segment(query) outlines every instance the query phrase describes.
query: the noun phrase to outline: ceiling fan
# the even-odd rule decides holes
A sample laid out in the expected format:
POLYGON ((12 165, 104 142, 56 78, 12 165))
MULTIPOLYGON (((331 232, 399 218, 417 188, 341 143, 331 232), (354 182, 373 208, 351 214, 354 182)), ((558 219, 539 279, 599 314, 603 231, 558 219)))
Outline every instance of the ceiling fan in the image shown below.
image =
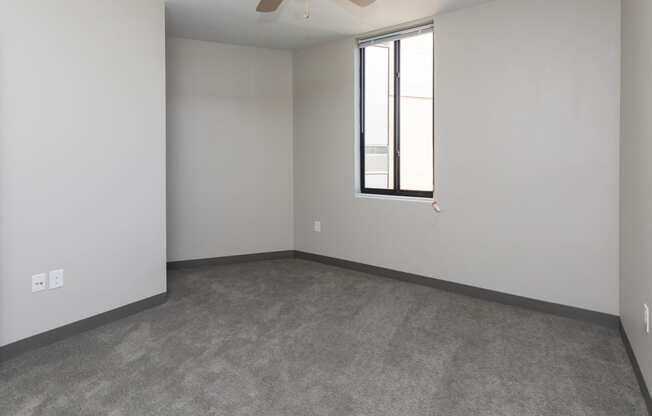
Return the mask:
MULTIPOLYGON (((256 9, 257 12, 261 12, 265 13, 272 12, 276 11, 280 5, 284 0, 261 0, 258 5, 256 9)), ((348 0, 361 7, 366 7, 373 3, 376 0, 348 0)))

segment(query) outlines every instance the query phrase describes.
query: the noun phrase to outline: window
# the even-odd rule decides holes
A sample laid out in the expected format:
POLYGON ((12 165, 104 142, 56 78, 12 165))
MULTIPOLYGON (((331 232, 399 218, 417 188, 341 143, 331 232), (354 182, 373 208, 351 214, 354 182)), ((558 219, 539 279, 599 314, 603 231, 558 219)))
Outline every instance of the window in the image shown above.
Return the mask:
POLYGON ((432 25, 360 41, 360 161, 361 193, 424 197, 433 197, 433 123, 433 40, 432 25))

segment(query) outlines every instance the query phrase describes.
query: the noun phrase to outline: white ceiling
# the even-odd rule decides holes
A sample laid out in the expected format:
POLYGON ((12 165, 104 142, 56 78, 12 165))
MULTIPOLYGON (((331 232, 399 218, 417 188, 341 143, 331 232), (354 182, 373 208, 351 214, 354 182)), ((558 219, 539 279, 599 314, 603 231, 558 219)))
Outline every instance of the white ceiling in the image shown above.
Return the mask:
POLYGON ((277 12, 269 14, 262 14, 255 11, 258 0, 167 0, 167 32, 169 36, 251 46, 290 49, 304 47, 348 36, 361 34, 376 30, 426 18, 448 11, 484 2, 489 0, 378 0, 370 6, 361 8, 353 4, 348 0, 285 0, 277 12), (311 17, 307 20, 303 16, 307 4, 311 17))

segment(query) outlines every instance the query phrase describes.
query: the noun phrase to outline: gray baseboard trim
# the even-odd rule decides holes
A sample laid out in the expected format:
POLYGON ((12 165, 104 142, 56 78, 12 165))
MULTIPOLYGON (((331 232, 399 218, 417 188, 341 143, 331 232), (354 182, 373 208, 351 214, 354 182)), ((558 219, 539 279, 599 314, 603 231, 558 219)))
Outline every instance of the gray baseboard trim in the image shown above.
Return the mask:
POLYGON ((165 303, 167 299, 167 293, 165 292, 97 315, 39 334, 0 347, 0 362, 6 361, 26 352, 51 344, 69 337, 126 317, 158 305, 165 303))
POLYGON ((564 317, 586 321, 617 330, 620 321, 618 316, 544 301, 519 296, 447 281, 381 267, 299 251, 295 251, 295 257, 363 272, 382 276, 412 283, 431 287, 472 297, 509 305, 516 306, 564 317))
POLYGON ((270 260, 288 258, 298 258, 336 266, 418 284, 482 299, 564 317, 586 321, 614 329, 619 329, 619 316, 529 298, 447 281, 395 270, 337 258, 300 251, 287 250, 279 251, 191 260, 169 262, 167 266, 169 270, 174 270, 206 266, 231 264, 244 262, 270 260))
POLYGON ((652 399, 648 388, 646 382, 644 378, 637 359, 634 353, 630 342, 621 321, 619 321, 619 330, 629 358, 635 373, 638 382, 640 387, 641 392, 645 400, 647 407, 649 415, 652 416, 652 399))
POLYGON ((290 258, 294 257, 294 250, 286 250, 284 251, 265 252, 259 253, 228 256, 211 258, 187 260, 170 262, 167 263, 168 270, 176 270, 183 269, 206 266, 232 264, 237 263, 290 258))

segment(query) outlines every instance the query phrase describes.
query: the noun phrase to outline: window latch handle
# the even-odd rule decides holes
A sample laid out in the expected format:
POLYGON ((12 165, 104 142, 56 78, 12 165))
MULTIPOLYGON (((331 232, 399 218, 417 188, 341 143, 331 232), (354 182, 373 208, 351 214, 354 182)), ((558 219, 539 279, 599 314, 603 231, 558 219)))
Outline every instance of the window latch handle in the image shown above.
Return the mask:
POLYGON ((438 213, 441 213, 441 209, 437 201, 435 199, 432 204, 433 210, 438 213))

